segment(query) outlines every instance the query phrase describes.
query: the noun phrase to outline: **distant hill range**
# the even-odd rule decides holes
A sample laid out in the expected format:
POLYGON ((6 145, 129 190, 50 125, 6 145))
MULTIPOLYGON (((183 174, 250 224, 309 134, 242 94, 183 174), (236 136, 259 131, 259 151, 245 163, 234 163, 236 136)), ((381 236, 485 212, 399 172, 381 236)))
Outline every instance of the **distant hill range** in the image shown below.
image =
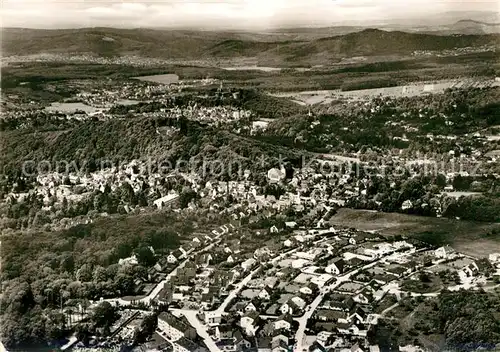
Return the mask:
MULTIPOLYGON (((147 57, 170 59, 213 59, 247 57, 255 57, 267 62, 295 62, 320 63, 326 60, 338 60, 345 57, 387 55, 407 55, 416 50, 445 50, 486 45, 498 45, 500 41, 500 34, 438 35, 423 33, 411 33, 400 31, 387 31, 376 29, 366 29, 349 33, 353 27, 343 27, 337 30, 343 32, 343 35, 332 35, 337 29, 333 27, 314 29, 291 29, 257 33, 139 29, 94 28, 50 30, 22 29, 7 28, 2 30, 2 48, 4 56, 46 53, 85 53, 102 56, 116 56, 137 55, 147 57)), ((461 21, 455 25, 467 28, 471 25, 498 26, 495 24, 486 24, 475 21, 461 21)))
POLYGON ((478 35, 487 34, 500 34, 500 23, 491 23, 474 20, 467 19, 465 20, 461 20, 449 25, 422 27, 415 27, 408 30, 411 32, 418 32, 422 33, 443 35, 460 34, 478 35))

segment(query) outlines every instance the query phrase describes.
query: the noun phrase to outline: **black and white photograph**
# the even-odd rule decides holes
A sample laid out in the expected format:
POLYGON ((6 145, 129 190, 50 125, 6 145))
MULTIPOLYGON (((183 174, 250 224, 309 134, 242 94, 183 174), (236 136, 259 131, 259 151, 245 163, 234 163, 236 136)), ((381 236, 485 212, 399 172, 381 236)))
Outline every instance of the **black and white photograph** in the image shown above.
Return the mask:
POLYGON ((500 1, 494 0, 3 0, 0 5, 1 24, 0 125, 0 352, 441 352, 500 351, 500 1))

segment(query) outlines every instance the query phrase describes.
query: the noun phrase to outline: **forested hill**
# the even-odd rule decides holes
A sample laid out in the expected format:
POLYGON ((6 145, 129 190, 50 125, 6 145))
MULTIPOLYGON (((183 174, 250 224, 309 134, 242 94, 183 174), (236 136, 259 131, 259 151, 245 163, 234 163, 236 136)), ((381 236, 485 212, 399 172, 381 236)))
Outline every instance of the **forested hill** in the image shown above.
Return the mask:
POLYGON ((217 58, 254 57, 282 62, 314 58, 320 55, 325 58, 338 58, 357 55, 407 55, 416 50, 441 50, 499 44, 500 34, 479 35, 454 35, 440 36, 394 31, 390 32, 376 29, 368 29, 354 33, 311 40, 290 40, 289 36, 272 34, 266 35, 262 34, 194 31, 184 31, 137 29, 90 28, 82 29, 52 30, 19 29, 7 28, 2 31, 4 56, 46 53, 83 53, 104 56, 116 56, 137 55, 147 57, 170 59, 203 59, 217 58))
POLYGON ((3 131, 1 146, 3 152, 0 161, 9 176, 16 176, 21 172, 23 165, 28 166, 44 160, 52 161, 54 167, 63 161, 76 165, 79 169, 92 172, 105 162, 122 163, 137 159, 150 160, 154 162, 169 162, 173 166, 180 160, 187 161, 193 158, 200 160, 218 160, 231 162, 237 160, 245 167, 251 167, 260 156, 266 155, 266 164, 262 166, 264 171, 273 166, 273 156, 284 155, 293 155, 294 152, 280 146, 272 145, 233 134, 224 130, 217 130, 188 120, 179 130, 179 122, 174 119, 156 119, 140 118, 118 119, 97 122, 93 121, 86 122, 67 130, 53 130, 41 132, 25 130, 3 131))

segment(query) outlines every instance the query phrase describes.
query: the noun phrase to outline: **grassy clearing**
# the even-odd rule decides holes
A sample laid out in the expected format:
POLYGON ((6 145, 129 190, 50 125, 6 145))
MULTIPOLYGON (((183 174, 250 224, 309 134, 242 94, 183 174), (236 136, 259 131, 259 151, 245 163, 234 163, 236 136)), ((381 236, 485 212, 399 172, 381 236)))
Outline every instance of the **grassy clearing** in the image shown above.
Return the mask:
POLYGON ((402 289, 409 292, 420 293, 424 294, 425 293, 439 292, 443 288, 443 284, 439 276, 428 273, 427 277, 429 278, 427 282, 422 282, 417 275, 402 282, 402 289))
POLYGON ((366 231, 376 231, 381 234, 387 236, 402 235, 418 238, 437 245, 449 244, 459 251, 469 255, 481 257, 487 256, 491 253, 500 252, 500 238, 493 237, 485 235, 495 229, 500 229, 500 224, 468 221, 440 218, 423 217, 403 214, 375 212, 373 211, 349 209, 344 208, 339 210, 329 221, 332 226, 340 226, 351 227, 366 231))

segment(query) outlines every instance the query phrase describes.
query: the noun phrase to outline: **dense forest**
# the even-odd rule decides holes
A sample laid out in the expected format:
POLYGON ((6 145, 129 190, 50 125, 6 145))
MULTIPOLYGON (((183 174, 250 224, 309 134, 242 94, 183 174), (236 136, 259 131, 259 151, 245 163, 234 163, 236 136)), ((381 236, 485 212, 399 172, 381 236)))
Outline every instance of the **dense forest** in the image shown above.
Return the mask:
MULTIPOLYGON (((318 105, 313 108, 314 116, 305 116, 305 114, 296 114, 272 122, 260 138, 267 141, 273 141, 318 152, 356 152, 364 148, 412 148, 424 152, 429 151, 445 153, 456 147, 457 140, 432 141, 426 138, 427 134, 461 137, 479 130, 500 124, 500 88, 488 88, 486 89, 450 90, 444 93, 416 97, 394 98, 385 97, 375 98, 368 104, 362 101, 355 103, 333 101, 330 106, 318 105)), ((468 153, 473 148, 481 145, 477 142, 471 141, 462 146, 463 152, 468 153)))
MULTIPOLYGON (((424 342, 427 344, 431 341, 441 341, 435 337, 444 336, 443 344, 433 344, 429 345, 440 350, 471 351, 482 349, 493 350, 500 342, 500 318, 498 313, 500 309, 500 301, 497 295, 482 292, 461 290, 456 292, 444 291, 437 297, 421 302, 413 302, 409 312, 413 311, 410 327, 404 327, 397 321, 382 320, 371 337, 374 343, 378 343, 381 349, 392 351, 398 350, 400 345, 424 342)), ((400 305, 405 306, 404 301, 400 305)))
MULTIPOLYGON (((109 297, 133 295, 137 287, 136 280, 149 281, 148 269, 155 264, 157 257, 177 248, 182 242, 190 240, 193 230, 215 225, 224 218, 211 219, 209 223, 203 218, 179 218, 172 215, 160 214, 143 214, 101 218, 90 224, 81 224, 68 229, 52 232, 20 232, 2 237, 2 264, 1 279, 3 287, 1 301, 2 340, 5 345, 12 346, 50 342, 65 336, 71 319, 67 306, 77 313, 80 306, 88 307, 89 301, 109 297), (139 266, 119 266, 117 260, 136 254, 139 266), (60 311, 60 305, 66 307, 64 312, 60 311), (154 248, 154 256, 148 247, 154 248)), ((91 316, 91 324, 87 328, 91 330, 106 324, 99 322, 99 317, 91 316)))

